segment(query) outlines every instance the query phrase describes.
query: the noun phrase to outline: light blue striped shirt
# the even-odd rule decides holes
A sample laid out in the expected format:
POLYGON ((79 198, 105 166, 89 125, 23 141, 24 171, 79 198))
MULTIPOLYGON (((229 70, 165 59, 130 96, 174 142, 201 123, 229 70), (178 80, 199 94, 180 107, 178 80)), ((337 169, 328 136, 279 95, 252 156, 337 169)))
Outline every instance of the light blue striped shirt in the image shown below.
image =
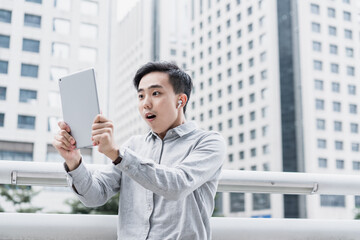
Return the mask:
POLYGON ((91 173, 83 163, 76 169, 68 173, 68 181, 70 186, 74 185, 77 191, 79 199, 88 207, 93 207, 105 204, 107 200, 120 191, 117 239, 126 240, 164 240, 168 239, 175 240, 202 240, 211 239, 210 218, 214 209, 214 201, 220 172, 225 156, 226 148, 224 140, 219 133, 206 131, 199 129, 195 122, 187 122, 175 128, 169 130, 163 140, 151 131, 148 135, 136 136, 132 137, 121 147, 125 152, 121 163, 116 166, 111 164, 105 169, 91 173))

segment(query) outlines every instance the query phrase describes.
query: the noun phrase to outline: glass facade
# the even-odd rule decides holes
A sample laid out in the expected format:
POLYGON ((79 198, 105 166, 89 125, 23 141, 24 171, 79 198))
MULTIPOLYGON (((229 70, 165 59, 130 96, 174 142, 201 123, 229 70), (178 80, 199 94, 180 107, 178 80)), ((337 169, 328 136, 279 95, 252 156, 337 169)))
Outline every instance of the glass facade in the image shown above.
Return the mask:
POLYGON ((30 14, 25 14, 24 19, 24 26, 32 27, 36 28, 40 28, 41 26, 41 16, 34 15, 30 14))
POLYGON ((39 53, 40 49, 40 42, 39 40, 25 39, 24 37, 23 41, 23 45, 22 50, 25 51, 39 53))
POLYGON ((28 64, 23 64, 25 63, 21 64, 21 76, 26 77, 30 77, 37 78, 38 76, 38 68, 40 68, 36 65, 28 64))

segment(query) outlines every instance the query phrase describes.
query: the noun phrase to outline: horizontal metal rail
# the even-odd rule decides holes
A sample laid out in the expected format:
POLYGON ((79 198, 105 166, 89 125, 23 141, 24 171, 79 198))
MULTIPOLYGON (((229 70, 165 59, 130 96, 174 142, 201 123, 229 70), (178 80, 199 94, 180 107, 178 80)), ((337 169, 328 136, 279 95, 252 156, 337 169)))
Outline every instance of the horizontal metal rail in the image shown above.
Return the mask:
MULTIPOLYGON (((300 219, 267 219, 235 218, 224 218, 212 217, 211 222, 213 240, 261 240, 265 239, 270 240, 301 240, 305 239, 310 240, 340 240, 360 239, 360 221, 356 220, 322 220, 300 219)), ((116 239, 117 216, 93 215, 50 214, 0 213, 0 239, 12 239, 43 240, 51 239, 56 240, 75 239, 79 240, 104 239, 116 239)))
MULTIPOLYGON (((346 195, 360 195, 360 175, 346 175, 324 174, 302 173, 276 172, 246 171, 232 170, 223 170, 220 176, 218 192, 242 192, 265 193, 302 194, 323 194, 346 195)), ((62 163, 31 162, 9 161, 0 161, 0 184, 30 185, 51 186, 67 186, 66 175, 62 163)), ((93 171, 104 167, 105 165, 88 164, 89 169, 93 171)))

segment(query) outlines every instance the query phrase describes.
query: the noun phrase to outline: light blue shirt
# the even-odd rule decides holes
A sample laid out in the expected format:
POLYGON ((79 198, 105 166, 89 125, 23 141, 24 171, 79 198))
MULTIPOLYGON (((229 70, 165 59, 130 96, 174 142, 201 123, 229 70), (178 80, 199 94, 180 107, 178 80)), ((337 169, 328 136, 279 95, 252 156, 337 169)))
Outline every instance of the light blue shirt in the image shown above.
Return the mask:
POLYGON ((115 166, 111 164, 105 169, 91 173, 82 162, 77 169, 68 173, 68 180, 69 186, 75 185, 79 198, 88 208, 102 205, 120 190, 118 225, 118 240, 165 240, 169 239, 174 240, 202 240, 211 239, 210 218, 214 209, 214 199, 217 188, 219 175, 225 156, 226 148, 224 140, 219 133, 206 131, 199 129, 195 122, 187 122, 175 128, 169 130, 163 140, 158 135, 151 131, 146 135, 131 137, 121 148, 121 152, 124 152, 122 162, 115 166))

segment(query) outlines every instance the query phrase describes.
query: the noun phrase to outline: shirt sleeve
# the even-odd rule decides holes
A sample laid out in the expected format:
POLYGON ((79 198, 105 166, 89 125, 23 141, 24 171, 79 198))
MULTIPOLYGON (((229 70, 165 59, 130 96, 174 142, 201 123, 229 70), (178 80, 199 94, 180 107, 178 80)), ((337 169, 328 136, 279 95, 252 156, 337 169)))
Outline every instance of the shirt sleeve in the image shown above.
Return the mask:
POLYGON ((67 178, 68 184, 72 189, 79 199, 85 206, 90 207, 95 207, 100 206, 104 204, 114 195, 120 190, 121 171, 115 168, 113 164, 107 166, 103 169, 94 171, 93 173, 88 169, 83 161, 82 161, 78 167, 74 170, 67 173, 67 178))
POLYGON ((224 160, 226 149, 224 140, 220 134, 213 132, 203 138, 186 158, 181 163, 174 167, 170 167, 155 163, 152 159, 144 159, 136 154, 133 150, 126 148, 122 161, 115 167, 120 170, 145 188, 168 199, 175 200, 182 199, 208 181, 220 170, 224 160))

